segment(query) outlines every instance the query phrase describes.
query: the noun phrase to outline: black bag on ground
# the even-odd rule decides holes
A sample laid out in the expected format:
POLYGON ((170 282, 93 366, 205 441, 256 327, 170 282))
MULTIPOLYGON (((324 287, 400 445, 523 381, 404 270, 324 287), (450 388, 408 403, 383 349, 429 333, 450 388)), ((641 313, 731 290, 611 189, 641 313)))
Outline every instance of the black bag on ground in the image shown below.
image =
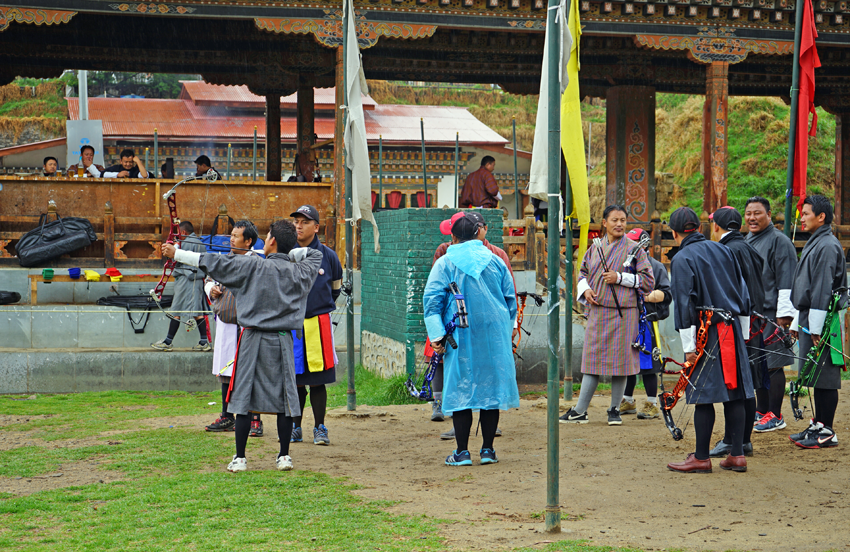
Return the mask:
POLYGON ((16 303, 21 300, 21 295, 16 292, 4 291, 0 291, 0 305, 4 305, 16 303))
MULTIPOLYGON (((127 315, 133 328, 135 333, 144 333, 149 317, 150 311, 156 308, 156 304, 150 295, 119 296, 103 297, 97 300, 97 304, 103 306, 124 307, 128 311, 127 315), (139 320, 134 320, 132 316, 133 311, 139 312, 139 320)), ((172 306, 173 295, 162 295, 160 302, 162 307, 165 308, 172 306)))
POLYGON ((15 249, 21 266, 32 267, 59 257, 64 254, 86 247, 98 239, 91 223, 86 218, 75 218, 71 217, 63 219, 57 214, 57 221, 47 222, 49 214, 42 214, 39 220, 39 227, 27 232, 16 244, 15 249))

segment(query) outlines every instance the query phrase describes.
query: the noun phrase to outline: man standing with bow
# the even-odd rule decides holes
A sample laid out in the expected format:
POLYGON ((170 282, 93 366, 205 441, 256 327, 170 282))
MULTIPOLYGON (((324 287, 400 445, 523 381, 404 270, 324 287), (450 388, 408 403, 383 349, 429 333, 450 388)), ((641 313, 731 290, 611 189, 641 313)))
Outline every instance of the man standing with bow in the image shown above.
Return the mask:
MULTIPOLYGON (((684 462, 667 464, 670 470, 685 473, 711 473, 712 467, 709 452, 711 436, 715 420, 715 403, 723 403, 727 434, 732 440, 731 454, 719 464, 724 469, 742 472, 748 468, 743 452, 744 424, 753 422, 744 418, 744 401, 754 395, 744 340, 748 337, 750 300, 738 263, 729 249, 707 239, 699 232, 700 219, 692 209, 682 206, 672 214, 669 224, 679 249, 671 262, 671 273, 675 327, 679 332, 685 357, 685 371, 694 366, 686 391, 688 404, 694 404, 694 428, 696 436, 696 450, 688 455, 684 462)), ((667 410, 665 417, 671 416, 667 405, 662 399, 662 408, 667 410)))

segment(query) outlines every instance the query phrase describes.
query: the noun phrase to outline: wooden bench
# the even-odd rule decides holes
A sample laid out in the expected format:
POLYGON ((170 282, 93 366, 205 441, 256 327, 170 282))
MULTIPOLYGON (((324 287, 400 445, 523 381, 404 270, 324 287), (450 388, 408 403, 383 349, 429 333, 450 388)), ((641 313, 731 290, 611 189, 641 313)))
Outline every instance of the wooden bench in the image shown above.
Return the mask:
MULTIPOLYGON (((31 301, 31 305, 37 305, 37 288, 39 283, 49 284, 54 282, 69 283, 89 283, 82 272, 80 277, 76 279, 72 279, 69 275, 55 275, 50 279, 45 279, 41 274, 35 274, 27 275, 30 281, 31 301)), ((162 274, 145 274, 143 275, 122 275, 121 283, 140 283, 144 282, 159 283, 162 274)), ((102 273, 99 282, 111 282, 111 278, 102 273)))

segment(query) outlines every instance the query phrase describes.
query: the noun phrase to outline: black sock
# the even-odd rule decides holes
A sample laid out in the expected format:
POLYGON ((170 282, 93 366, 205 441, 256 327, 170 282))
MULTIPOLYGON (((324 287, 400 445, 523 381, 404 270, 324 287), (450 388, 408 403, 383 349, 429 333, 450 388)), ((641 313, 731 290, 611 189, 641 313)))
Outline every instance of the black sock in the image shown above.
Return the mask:
POLYGON ((222 417, 233 418, 233 414, 228 413, 227 410, 228 403, 227 402, 227 398, 229 386, 229 377, 227 382, 222 382, 222 417))
POLYGON ((702 460, 709 459, 711 436, 715 420, 715 410, 713 404, 697 404, 694 409, 694 426, 696 442, 696 448, 695 455, 697 459, 702 460))
POLYGON ((781 416, 781 410, 785 395, 786 377, 783 367, 771 373, 770 377, 769 408, 772 413, 777 417, 781 416))
POLYGON ((306 401, 308 393, 306 386, 298 386, 297 389, 300 407, 302 414, 301 416, 293 417, 294 427, 301 427, 302 423, 303 413, 306 405, 306 401))
POLYGON ((323 384, 316 386, 311 386, 309 391, 310 395, 312 409, 315 420, 315 427, 318 427, 324 424, 326 410, 327 408, 327 391, 326 386, 323 384))
POLYGON ((637 375, 631 375, 627 377, 626 382, 626 386, 624 392, 624 396, 633 396, 633 395, 637 380, 637 375))
POLYGON ((822 423, 825 427, 833 428, 835 413, 837 408, 839 395, 837 389, 821 389, 815 388, 813 394, 815 409, 815 421, 822 423))
POLYGON ((459 411, 454 411, 452 420, 455 432, 457 447, 457 451, 460 452, 468 450, 469 435, 472 427, 472 411, 469 409, 459 411))
MULTIPOLYGON (((730 455, 734 456, 742 456, 746 423, 745 414, 745 399, 724 402, 725 431, 728 438, 730 439, 732 447, 730 455)), ((750 430, 752 429, 752 421, 749 422, 750 430)), ((752 407, 754 408, 754 398, 752 407)))
POLYGON ((658 375, 654 373, 647 373, 642 376, 646 392, 646 396, 649 398, 657 397, 658 383, 658 375))
POLYGON ((209 341, 208 337, 207 322, 207 317, 202 317, 197 320, 197 325, 200 335, 200 343, 204 343, 209 341))
MULTIPOLYGON (((744 416, 745 420, 750 420, 750 422, 744 424, 743 443, 751 443, 751 437, 754 425, 753 425, 752 421, 755 417, 756 407, 756 398, 744 399, 744 416)), ((733 442, 729 444, 735 444, 733 442)))
POLYGON ((245 458, 246 452, 245 453, 250 430, 251 416, 248 414, 237 414, 236 417, 235 431, 236 455, 239 458, 245 458))
MULTIPOLYGON (((763 388, 756 389, 755 392, 757 404, 756 411, 762 414, 766 414, 770 410, 770 401, 771 391, 773 388, 773 379, 771 376, 771 388, 770 390, 763 388)), ((783 387, 783 393, 784 391, 784 385, 783 387)))
POLYGON ((286 416, 282 413, 277 413, 277 426, 278 434, 280 437, 280 449, 278 457, 288 455, 290 446, 290 437, 293 424, 293 418, 286 416))
POLYGON ((499 409, 493 409, 491 410, 481 410, 479 416, 479 417, 483 439, 482 448, 489 449, 493 449, 493 443, 498 425, 500 413, 499 409))
POLYGON ((167 344, 171 344, 176 334, 179 329, 180 323, 178 320, 170 320, 170 323, 168 331, 167 336, 164 341, 167 344))

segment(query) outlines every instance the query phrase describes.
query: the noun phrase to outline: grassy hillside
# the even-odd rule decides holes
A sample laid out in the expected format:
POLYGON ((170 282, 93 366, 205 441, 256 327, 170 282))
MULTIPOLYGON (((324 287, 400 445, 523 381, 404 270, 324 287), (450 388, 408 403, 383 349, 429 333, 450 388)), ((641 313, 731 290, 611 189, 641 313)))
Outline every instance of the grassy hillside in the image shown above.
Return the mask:
MULTIPOLYGON (((781 212, 784 195, 790 108, 777 98, 755 97, 730 98, 729 106, 728 179, 728 202, 735 207, 742 207, 749 196, 761 195, 769 199, 781 212)), ((704 97, 675 94, 657 94, 656 171, 673 173, 678 190, 673 207, 686 204, 701 212, 703 195, 701 134, 704 97)), ((511 139, 511 117, 516 116, 519 149, 532 150, 538 96, 515 96, 491 89, 411 88, 378 81, 370 81, 370 90, 374 99, 380 103, 466 106, 479 119, 507 139, 511 139)), ((585 100, 582 107, 585 142, 592 136, 589 161, 591 209, 595 217, 604 209, 605 171, 605 100, 585 100)), ((818 135, 810 140, 808 192, 831 194, 834 187, 835 118, 819 108, 818 135)))
POLYGON ((11 84, 0 87, 0 147, 59 137, 65 135, 65 122, 67 118, 67 103, 64 97, 64 83, 58 79, 47 81, 32 79, 20 79, 11 84))

